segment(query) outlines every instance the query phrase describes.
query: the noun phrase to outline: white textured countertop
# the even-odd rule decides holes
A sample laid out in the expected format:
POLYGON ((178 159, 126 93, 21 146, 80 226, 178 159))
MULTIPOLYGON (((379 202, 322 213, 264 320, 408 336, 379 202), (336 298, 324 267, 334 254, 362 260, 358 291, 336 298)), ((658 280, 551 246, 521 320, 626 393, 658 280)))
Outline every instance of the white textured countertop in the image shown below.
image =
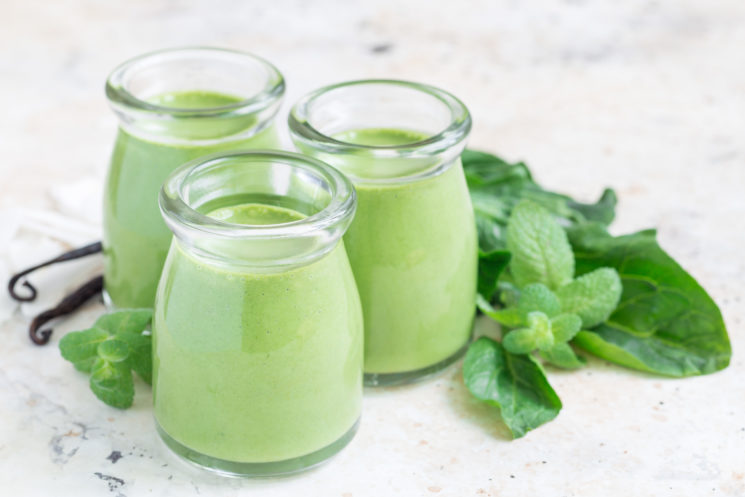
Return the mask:
MULTIPOLYGON (((620 194, 616 234, 657 225, 661 244, 699 280, 721 306, 735 350, 730 368, 715 375, 683 380, 659 379, 594 360, 579 373, 550 373, 550 380, 565 405, 558 419, 513 442, 493 410, 469 398, 456 366, 426 384, 366 392, 361 430, 349 446, 325 466, 289 479, 250 481, 223 479, 182 464, 158 440, 152 423, 149 387, 138 382, 134 407, 124 412, 103 405, 90 394, 86 379, 60 357, 56 343, 66 331, 87 327, 103 309, 98 303, 56 326, 51 345, 36 348, 26 337, 29 316, 58 298, 66 288, 47 289, 40 302, 17 309, 4 294, 0 298, 0 496, 282 495, 354 497, 373 496, 745 496, 745 329, 745 229, 745 3, 739 0, 513 1, 396 1, 226 1, 195 4, 178 0, 29 2, 0 0, 0 279, 31 262, 98 237, 100 189, 117 124, 102 95, 107 72, 128 57, 154 49, 205 43, 252 51, 273 60, 290 84, 284 111, 300 95, 325 83, 367 77, 396 77, 430 82, 463 97, 476 121, 470 145, 528 162, 540 182, 585 200, 594 199, 607 184, 620 194)), ((36 277, 76 286, 83 261, 36 277)))

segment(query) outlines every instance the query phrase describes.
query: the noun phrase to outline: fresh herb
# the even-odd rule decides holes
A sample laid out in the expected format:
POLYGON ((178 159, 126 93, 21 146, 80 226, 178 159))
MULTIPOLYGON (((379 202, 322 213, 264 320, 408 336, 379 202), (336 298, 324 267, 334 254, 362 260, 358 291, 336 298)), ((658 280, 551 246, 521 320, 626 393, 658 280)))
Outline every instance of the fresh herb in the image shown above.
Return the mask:
POLYGON ((531 355, 515 355, 506 351, 500 343, 486 337, 481 337, 470 346, 464 361, 463 370, 466 385, 475 397, 499 408, 502 418, 514 437, 519 438, 529 431, 555 418, 562 407, 561 401, 549 384, 539 363, 531 355))
POLYGON ((149 384, 152 380, 151 335, 147 330, 152 318, 152 311, 148 309, 128 309, 117 311, 101 316, 90 329, 69 333, 61 339, 59 345, 62 356, 73 364, 77 370, 90 374, 90 388, 99 399, 111 406, 124 409, 132 405, 134 393, 133 371, 149 384))
POLYGON ((605 229, 615 215, 616 195, 608 189, 595 204, 581 204, 562 194, 546 191, 535 183, 525 163, 511 164, 487 153, 466 151, 462 158, 475 211, 479 242, 479 310, 503 326, 502 343, 484 337, 471 344, 463 368, 464 382, 474 396, 500 407, 503 420, 516 438, 557 416, 562 405, 544 376, 538 358, 559 368, 574 369, 584 366, 584 360, 575 354, 572 344, 609 361, 632 368, 670 376, 685 376, 711 373, 727 366, 732 352, 719 309, 699 284, 657 245, 653 230, 614 238, 605 229))
POLYGON ((533 179, 528 167, 522 162, 511 164, 491 154, 466 149, 461 157, 475 213, 479 239, 480 250, 485 254, 498 250, 506 250, 505 234, 507 223, 513 209, 521 199, 529 199, 543 207, 566 224, 573 224, 597 221, 607 225, 614 219, 616 200, 616 196, 613 190, 607 189, 595 204, 585 204, 577 202, 565 195, 543 190, 533 179))

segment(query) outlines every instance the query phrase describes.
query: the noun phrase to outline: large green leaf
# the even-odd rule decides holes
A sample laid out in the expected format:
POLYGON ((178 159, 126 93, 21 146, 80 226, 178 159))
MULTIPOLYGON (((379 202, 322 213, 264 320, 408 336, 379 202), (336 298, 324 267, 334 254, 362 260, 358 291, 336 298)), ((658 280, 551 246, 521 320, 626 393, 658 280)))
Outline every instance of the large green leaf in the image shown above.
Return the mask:
POLYGON ((505 229, 513 208, 521 199, 529 199, 545 208, 555 216, 563 219, 569 224, 590 221, 601 221, 607 225, 614 219, 616 196, 612 190, 605 190, 598 202, 587 204, 577 202, 565 195, 544 190, 534 181, 528 168, 523 162, 509 163, 494 155, 472 150, 465 150, 461 157, 475 213, 480 249, 486 253, 505 248, 505 229))
POLYGON ((505 250, 497 250, 486 253, 479 250, 478 275, 478 293, 488 300, 492 297, 496 290, 499 277, 507 266, 511 257, 509 252, 505 250))
POLYGON ((582 331, 576 336, 574 343, 599 357, 632 368, 670 376, 679 377, 712 373, 728 366, 731 355, 730 341, 719 308, 703 288, 658 245, 654 231, 649 230, 614 238, 598 223, 577 226, 568 230, 575 253, 577 274, 584 274, 605 266, 615 268, 621 278, 623 290, 619 305, 606 322, 589 331, 582 331))
POLYGON ((548 382, 540 365, 529 355, 514 355, 505 351, 500 343, 482 336, 470 346, 463 365, 464 380, 467 387, 475 397, 500 408, 502 419, 510 430, 515 438, 522 437, 529 431, 555 418, 563 406, 560 400, 548 382))

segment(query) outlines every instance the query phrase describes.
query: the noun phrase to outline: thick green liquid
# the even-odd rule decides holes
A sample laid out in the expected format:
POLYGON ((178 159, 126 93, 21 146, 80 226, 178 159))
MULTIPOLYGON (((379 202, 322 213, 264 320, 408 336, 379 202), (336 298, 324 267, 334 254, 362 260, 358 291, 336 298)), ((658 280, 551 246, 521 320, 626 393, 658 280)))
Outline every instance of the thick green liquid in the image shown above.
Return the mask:
MULTIPOLYGON (((111 159, 104 197, 104 235, 105 289, 115 307, 152 307, 158 280, 168 251, 172 235, 162 220, 157 201, 159 191, 164 181, 173 170, 188 161, 214 152, 243 148, 274 148, 279 144, 274 130, 272 126, 248 139, 222 142, 207 146, 178 145, 145 140, 120 129, 111 159)), ((201 108, 227 105, 238 102, 239 98, 207 92, 195 91, 162 95, 152 99, 153 103, 179 108, 201 108)), ((204 127, 221 126, 213 119, 200 120, 193 118, 187 121, 176 122, 172 124, 175 137, 189 136, 204 127)), ((232 133, 237 132, 233 127, 225 126, 232 133)))
MULTIPOLYGON (((366 183, 362 180, 354 180, 359 201, 356 216, 344 239, 362 302, 365 327, 365 372, 376 374, 399 373, 420 370, 442 362, 460 350, 470 338, 475 308, 477 265, 477 241, 472 208, 461 164, 457 161, 439 175, 410 182, 386 183, 366 183)), ((360 129, 337 135, 338 140, 369 146, 388 146, 408 144, 423 140, 426 136, 416 132, 392 129, 360 129)), ((340 158, 335 165, 345 172, 348 167, 360 172, 354 156, 340 158)))
MULTIPOLYGON (((154 410, 159 425, 173 439, 202 454, 225 460, 252 463, 281 461, 309 454, 331 444, 351 429, 360 415, 362 390, 362 319, 359 299, 348 259, 341 241, 331 252, 311 264, 277 273, 251 272, 239 267, 217 267, 201 262, 174 240, 167 259, 156 299, 154 323, 154 410)), ((303 216, 291 210, 256 203, 221 208, 208 214, 226 222, 249 224, 275 224, 297 220, 303 216)))

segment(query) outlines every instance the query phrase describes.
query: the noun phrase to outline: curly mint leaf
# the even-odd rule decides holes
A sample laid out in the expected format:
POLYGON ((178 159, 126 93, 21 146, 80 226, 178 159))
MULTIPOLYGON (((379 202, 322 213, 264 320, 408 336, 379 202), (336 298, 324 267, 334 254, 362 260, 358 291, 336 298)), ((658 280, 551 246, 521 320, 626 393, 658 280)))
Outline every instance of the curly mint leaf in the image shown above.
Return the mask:
POLYGON ((538 348, 536 334, 531 328, 519 328, 508 332, 504 337, 502 341, 502 344, 506 350, 513 354, 527 354, 538 348))
POLYGON ((562 343, 570 341, 579 331, 582 326, 582 319, 575 314, 564 313, 551 319, 551 329, 555 343, 562 343))
POLYGON ((129 355, 130 351, 128 344, 124 341, 115 338, 111 338, 99 344, 97 351, 98 356, 107 361, 113 363, 125 361, 129 355))
POLYGON ((507 227, 507 248, 513 254, 509 265, 511 273, 520 288, 532 283, 542 283, 550 289, 556 289, 570 282, 574 273, 574 257, 565 232, 554 219, 550 213, 534 202, 522 200, 513 209, 507 227))
POLYGON ((561 304, 562 311, 579 315, 585 328, 591 328, 607 320, 618 304, 623 289, 620 277, 615 269, 607 267, 602 267, 580 276, 570 283, 558 289, 557 294, 561 304))
POLYGON ((96 321, 95 326, 107 331, 111 334, 130 333, 140 333, 148 326, 152 319, 152 309, 123 309, 106 314, 102 316, 96 321))
POLYGON ((586 224, 568 230, 575 251, 578 275, 589 273, 600 267, 611 267, 617 269, 623 285, 623 292, 618 306, 608 320, 589 331, 582 331, 574 338, 574 343, 603 359, 632 368, 668 376, 679 377, 712 373, 728 367, 731 356, 731 347, 727 331, 718 306, 698 283, 658 245, 653 229, 614 238, 600 224, 586 224))
POLYGON ((134 397, 134 386, 131 372, 129 368, 121 362, 117 363, 112 363, 100 357, 94 363, 91 370, 90 387, 94 394, 102 401, 110 406, 122 409, 128 408, 132 405, 134 397))
POLYGON ((463 368, 464 382, 471 393, 477 398, 499 408, 503 420, 515 438, 520 438, 528 432, 553 419, 557 416, 562 407, 561 401, 548 382, 540 365, 529 355, 514 355, 504 350, 500 343, 482 336, 470 346, 465 358, 463 368))
POLYGON ((145 331, 152 319, 152 311, 148 309, 123 309, 101 316, 93 327, 87 330, 68 333, 60 342, 60 350, 63 357, 72 362, 76 369, 91 374, 90 386, 95 395, 104 402, 114 407, 125 408, 131 405, 134 394, 132 371, 136 372, 145 382, 152 383, 152 336, 145 331))
POLYGON ((535 311, 528 314, 527 319, 528 326, 534 334, 536 348, 540 350, 546 350, 552 347, 554 343, 554 337, 551 328, 551 323, 547 315, 539 311, 535 311))
POLYGON ((561 306, 558 298, 546 285, 539 283, 534 283, 526 286, 522 289, 517 308, 527 316, 528 312, 539 311, 550 317, 557 315, 561 310, 561 306))
POLYGON ((550 349, 540 352, 541 357, 549 363, 559 368, 571 370, 580 368, 585 365, 585 360, 576 355, 570 344, 563 342, 565 343, 557 343, 550 349))
POLYGON ((60 352, 63 358, 73 363, 74 367, 83 372, 89 372, 97 355, 98 346, 110 336, 107 332, 97 327, 94 327, 86 330, 69 333, 62 338, 59 343, 60 352))
POLYGON ((127 360, 127 365, 148 384, 152 384, 152 336, 147 334, 142 334, 126 333, 116 336, 121 340, 127 343, 131 352, 127 360))

